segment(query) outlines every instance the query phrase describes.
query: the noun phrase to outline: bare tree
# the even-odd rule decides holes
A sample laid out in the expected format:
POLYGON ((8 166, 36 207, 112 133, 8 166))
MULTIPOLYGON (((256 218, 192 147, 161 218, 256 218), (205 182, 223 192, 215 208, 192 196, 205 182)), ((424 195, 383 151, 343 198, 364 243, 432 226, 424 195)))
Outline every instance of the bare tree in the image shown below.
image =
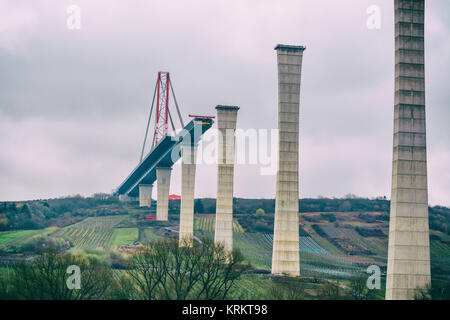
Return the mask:
POLYGON ((215 244, 209 239, 204 239, 202 247, 199 253, 202 257, 200 267, 201 271, 200 284, 200 289, 196 295, 196 299, 215 300, 225 299, 233 286, 236 280, 240 278, 242 274, 246 271, 248 267, 242 264, 244 259, 240 251, 236 250, 230 252, 225 249, 223 245, 219 244, 215 244))
POLYGON ((339 280, 331 280, 329 281, 325 281, 325 282, 321 288, 319 288, 318 293, 319 298, 327 300, 337 300, 341 298, 341 293, 340 284, 339 280))
POLYGON ((129 266, 128 273, 131 279, 134 283, 138 291, 137 295, 144 299, 151 300, 157 298, 158 293, 163 284, 163 280, 165 272, 165 262, 168 258, 168 251, 164 250, 159 242, 149 246, 144 247, 133 256, 129 266))
POLYGON ((152 242, 141 250, 132 258, 128 271, 129 276, 137 289, 139 298, 146 299, 183 300, 188 299, 225 299, 234 283, 241 275, 245 268, 241 264, 243 257, 238 251, 228 252, 220 245, 215 245, 211 240, 203 239, 202 245, 193 247, 180 245, 176 239, 152 242))
POLYGON ((64 300, 83 299, 102 299, 108 296, 112 279, 112 271, 91 261, 84 257, 67 254, 59 254, 56 250, 50 249, 39 253, 33 261, 29 262, 22 261, 11 268, 12 272, 7 286, 8 292, 7 298, 12 299, 64 300), (69 276, 67 269, 70 265, 75 265, 79 267, 81 272, 81 289, 69 289, 66 282, 69 276))
POLYGON ((300 300, 305 298, 305 280, 300 278, 294 277, 273 277, 272 279, 273 283, 269 290, 268 295, 269 299, 280 300, 300 300))
POLYGON ((349 293, 350 297, 356 300, 372 300, 376 298, 375 294, 375 290, 370 290, 367 286, 367 277, 360 275, 361 276, 356 276, 351 279, 350 282, 348 293, 349 293))

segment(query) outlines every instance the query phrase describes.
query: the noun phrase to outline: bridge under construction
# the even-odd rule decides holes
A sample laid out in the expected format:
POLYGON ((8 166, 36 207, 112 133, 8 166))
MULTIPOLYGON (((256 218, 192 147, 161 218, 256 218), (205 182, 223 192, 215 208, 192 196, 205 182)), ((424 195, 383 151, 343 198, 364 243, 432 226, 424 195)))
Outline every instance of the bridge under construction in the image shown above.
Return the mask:
MULTIPOLYGON (((392 169, 392 184, 386 294, 388 300, 412 300, 419 289, 427 288, 431 282, 428 205, 425 102, 425 60, 424 56, 425 40, 425 0, 395 0, 395 80, 394 135, 392 169)), ((180 241, 190 238, 193 244, 193 213, 196 161, 196 147, 202 136, 213 124, 214 117, 196 116, 185 126, 171 84, 169 72, 159 72, 139 164, 118 188, 117 193, 122 200, 139 197, 140 206, 150 206, 153 183, 157 180, 157 220, 168 220, 168 204, 171 168, 181 157, 182 161, 182 186, 180 218, 180 241), (156 118, 151 151, 143 158, 155 97, 156 96, 156 118), (182 129, 179 133, 175 133, 175 128, 169 108, 169 95, 171 91, 182 129), (168 120, 170 120, 174 134, 168 136, 168 120)), ((277 54, 278 80, 278 118, 279 140, 272 262, 272 273, 294 276, 300 276, 299 235, 299 121, 300 93, 304 46, 284 45, 280 44, 275 47, 277 54)), ((227 250, 233 250, 233 195, 235 134, 238 106, 216 106, 218 132, 221 136, 218 143, 218 180, 216 208, 215 243, 222 243, 227 250)))
POLYGON ((194 237, 193 232, 194 199, 196 156, 197 146, 203 134, 210 129, 214 122, 214 117, 204 116, 189 116, 193 119, 185 125, 177 102, 169 72, 159 72, 157 78, 140 158, 139 163, 117 189, 116 193, 121 201, 130 201, 138 198, 141 207, 151 207, 153 184, 157 181, 157 197, 156 220, 164 221, 168 219, 168 206, 171 172, 173 166, 181 157, 182 161, 182 185, 180 222, 180 237, 192 242, 194 237), (170 93, 175 104, 178 117, 182 129, 178 132, 175 127, 172 115, 169 108, 170 93), (144 156, 153 110, 155 110, 155 118, 152 141, 150 151, 144 156), (169 119, 172 129, 172 135, 169 134, 169 119))

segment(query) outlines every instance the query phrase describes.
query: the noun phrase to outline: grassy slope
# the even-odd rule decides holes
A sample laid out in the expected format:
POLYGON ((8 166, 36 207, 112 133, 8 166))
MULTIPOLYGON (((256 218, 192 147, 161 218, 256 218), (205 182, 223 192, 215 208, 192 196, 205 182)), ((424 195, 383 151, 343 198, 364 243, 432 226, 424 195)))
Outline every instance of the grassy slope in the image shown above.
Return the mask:
POLYGON ((113 248, 118 245, 133 245, 135 241, 138 237, 138 229, 136 228, 118 228, 114 230, 114 240, 112 244, 113 248))
POLYGON ((0 232, 0 244, 11 245, 17 245, 22 243, 26 240, 38 234, 48 235, 49 234, 53 232, 58 228, 55 227, 49 227, 49 228, 38 230, 26 230, 14 231, 0 232))
POLYGON ((163 239, 165 237, 159 236, 161 235, 156 234, 154 229, 150 227, 149 227, 142 230, 141 238, 141 242, 144 243, 151 241, 163 239))

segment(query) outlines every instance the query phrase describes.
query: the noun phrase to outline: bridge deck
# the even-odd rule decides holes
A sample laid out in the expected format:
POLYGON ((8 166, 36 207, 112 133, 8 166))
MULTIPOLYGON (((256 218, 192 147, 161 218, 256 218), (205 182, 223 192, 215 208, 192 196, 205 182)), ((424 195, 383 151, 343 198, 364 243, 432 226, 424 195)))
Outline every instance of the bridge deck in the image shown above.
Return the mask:
POLYGON ((135 197, 139 195, 139 184, 152 184, 156 179, 156 167, 172 167, 180 158, 181 144, 197 144, 204 132, 211 128, 213 121, 211 118, 197 117, 191 121, 174 137, 170 136, 166 136, 157 146, 152 149, 142 161, 123 182, 118 188, 116 193, 120 195, 128 195, 132 197, 135 197))

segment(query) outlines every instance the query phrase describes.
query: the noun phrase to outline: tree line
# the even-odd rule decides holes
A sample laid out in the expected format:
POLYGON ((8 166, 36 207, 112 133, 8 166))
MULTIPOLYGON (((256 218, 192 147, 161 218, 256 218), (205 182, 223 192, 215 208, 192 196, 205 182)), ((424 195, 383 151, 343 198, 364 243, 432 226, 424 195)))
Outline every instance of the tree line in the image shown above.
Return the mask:
MULTIPOLYGON (((63 198, 20 202, 0 202, 0 231, 26 229, 41 229, 51 225, 64 226, 77 222, 89 216, 95 216, 121 214, 128 214, 130 208, 138 207, 138 202, 127 203, 118 201, 118 197, 104 194, 98 194, 91 197, 76 196, 63 198)), ((381 197, 374 199, 360 198, 348 194, 348 198, 339 199, 335 198, 299 199, 299 212, 321 212, 325 213, 340 212, 360 212, 360 218, 365 219, 364 212, 377 212, 384 213, 383 217, 388 221, 389 219, 390 201, 381 197)), ((233 210, 240 223, 251 227, 256 225, 255 231, 264 232, 274 229, 271 215, 275 210, 275 199, 251 199, 233 198, 233 210), (256 215, 259 209, 268 215, 256 215)), ((450 234, 450 209, 442 206, 429 207, 430 225, 431 229, 450 234)), ((195 199, 194 206, 194 212, 200 214, 204 213, 209 214, 215 213, 217 200, 209 198, 195 199)), ((180 200, 169 200, 169 215, 175 219, 179 215, 180 205, 180 200)))
POLYGON ((127 299, 148 300, 158 299, 171 300, 199 299, 206 300, 221 300, 227 298, 235 282, 240 278, 247 268, 239 251, 227 252, 222 245, 215 245, 211 240, 205 239, 202 245, 193 247, 185 246, 179 246, 178 240, 166 240, 156 241, 141 247, 128 258, 126 270, 114 270, 87 256, 65 253, 60 253, 56 250, 51 248, 39 252, 32 261, 22 261, 1 272, 0 289, 0 299, 53 300, 127 299), (79 287, 72 287, 68 284, 69 280, 68 268, 74 266, 80 270, 79 287))

